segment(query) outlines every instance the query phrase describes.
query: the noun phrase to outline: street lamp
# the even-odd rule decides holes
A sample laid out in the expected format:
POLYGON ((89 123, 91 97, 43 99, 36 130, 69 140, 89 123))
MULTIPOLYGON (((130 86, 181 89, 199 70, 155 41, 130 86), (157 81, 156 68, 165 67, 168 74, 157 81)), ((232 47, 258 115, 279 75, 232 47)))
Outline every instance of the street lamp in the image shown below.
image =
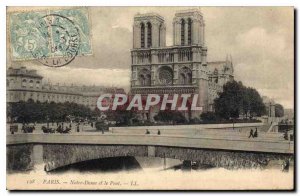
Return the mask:
POLYGON ((46 118, 47 122, 47 129, 49 129, 49 118, 47 114, 46 118))

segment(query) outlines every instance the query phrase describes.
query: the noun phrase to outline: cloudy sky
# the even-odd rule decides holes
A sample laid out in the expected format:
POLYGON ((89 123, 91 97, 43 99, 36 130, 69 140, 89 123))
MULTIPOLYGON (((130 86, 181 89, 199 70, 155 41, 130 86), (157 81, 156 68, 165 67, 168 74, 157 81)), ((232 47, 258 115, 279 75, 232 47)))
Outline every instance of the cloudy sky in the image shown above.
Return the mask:
MULTIPOLYGON (((288 108, 294 107, 294 60, 293 53, 294 49, 293 10, 291 7, 200 7, 204 17, 206 25, 206 44, 208 48, 208 61, 224 60, 227 54, 231 54, 233 59, 235 74, 235 79, 242 81, 245 85, 253 87, 259 91, 261 95, 266 95, 288 108)), ((177 10, 188 9, 184 7, 90 7, 89 11, 92 35, 93 55, 85 57, 77 57, 73 62, 66 66, 61 68, 48 68, 36 62, 11 62, 9 51, 7 54, 7 59, 8 65, 18 66, 25 65, 35 69, 47 79, 49 78, 53 83, 75 84, 120 86, 129 89, 130 62, 130 50, 132 47, 132 30, 133 18, 136 13, 156 12, 164 17, 167 29, 167 45, 172 45, 172 20, 177 10)))

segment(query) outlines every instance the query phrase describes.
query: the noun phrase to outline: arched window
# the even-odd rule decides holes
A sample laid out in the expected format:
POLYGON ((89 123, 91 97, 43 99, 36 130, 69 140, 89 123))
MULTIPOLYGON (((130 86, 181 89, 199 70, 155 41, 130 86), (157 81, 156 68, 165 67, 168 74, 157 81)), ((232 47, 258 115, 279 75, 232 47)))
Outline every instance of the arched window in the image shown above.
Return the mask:
POLYGON ((139 73, 139 81, 141 86, 150 86, 151 84, 151 74, 150 70, 146 69, 142 69, 139 73))
POLYGON ((192 82, 192 73, 190 72, 191 73, 187 73, 187 84, 191 84, 192 82))
POLYGON ((146 78, 144 75, 140 75, 140 80, 141 86, 145 86, 145 82, 146 78))
POLYGON ((141 23, 141 48, 144 48, 145 46, 145 27, 144 23, 141 23))
POLYGON ((192 43, 192 37, 191 39, 192 35, 192 21, 189 17, 188 22, 188 45, 191 45, 192 43))
POLYGON ((190 68, 186 67, 185 67, 181 69, 180 68, 179 80, 180 84, 182 84, 187 85, 192 84, 192 72, 190 68))
POLYGON ((218 83, 218 77, 215 78, 215 83, 218 83))
POLYGON ((10 85, 14 84, 14 79, 10 79, 10 85))
POLYGON ((152 26, 150 22, 148 22, 147 25, 147 46, 149 49, 152 45, 152 26))
POLYGON ((22 87, 26 87, 27 85, 27 81, 28 80, 24 79, 22 81, 22 87))
POLYGON ((39 90, 40 85, 40 81, 37 81, 36 84, 36 88, 38 88, 39 90))
POLYGON ((161 40, 161 36, 162 26, 160 23, 159 29, 158 42, 158 46, 160 47, 161 40))
POLYGON ((31 89, 32 87, 33 89, 33 80, 30 80, 29 84, 31 89))
POLYGON ((179 80, 181 84, 185 84, 186 78, 185 74, 183 73, 181 73, 180 76, 179 80))
POLYGON ((181 19, 181 45, 184 45, 185 43, 185 23, 184 19, 181 19))

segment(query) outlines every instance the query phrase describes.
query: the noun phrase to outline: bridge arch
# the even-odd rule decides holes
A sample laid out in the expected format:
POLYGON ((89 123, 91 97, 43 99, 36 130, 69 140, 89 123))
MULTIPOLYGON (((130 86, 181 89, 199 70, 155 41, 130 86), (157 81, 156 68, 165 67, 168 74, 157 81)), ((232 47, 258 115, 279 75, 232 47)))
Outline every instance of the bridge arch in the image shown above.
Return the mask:
POLYGON ((283 154, 249 152, 216 150, 206 149, 184 148, 165 146, 151 146, 129 145, 87 145, 65 144, 54 145, 43 145, 43 154, 45 167, 45 171, 51 171, 62 167, 81 162, 86 161, 104 158, 117 157, 151 157, 168 158, 191 161, 195 161, 201 164, 232 169, 235 168, 261 168, 267 165, 270 160, 284 160, 291 156, 283 154))

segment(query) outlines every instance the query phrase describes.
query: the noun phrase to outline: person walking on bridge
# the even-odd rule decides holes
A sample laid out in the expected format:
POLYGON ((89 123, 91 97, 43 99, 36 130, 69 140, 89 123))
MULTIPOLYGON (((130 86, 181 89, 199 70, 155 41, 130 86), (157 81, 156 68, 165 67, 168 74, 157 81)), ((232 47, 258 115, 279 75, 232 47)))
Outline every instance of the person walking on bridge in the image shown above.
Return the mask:
POLYGON ((257 127, 254 133, 253 137, 258 137, 258 134, 257 127))
POLYGON ((252 129, 250 130, 250 134, 248 138, 252 137, 253 139, 254 137, 254 133, 252 129))

